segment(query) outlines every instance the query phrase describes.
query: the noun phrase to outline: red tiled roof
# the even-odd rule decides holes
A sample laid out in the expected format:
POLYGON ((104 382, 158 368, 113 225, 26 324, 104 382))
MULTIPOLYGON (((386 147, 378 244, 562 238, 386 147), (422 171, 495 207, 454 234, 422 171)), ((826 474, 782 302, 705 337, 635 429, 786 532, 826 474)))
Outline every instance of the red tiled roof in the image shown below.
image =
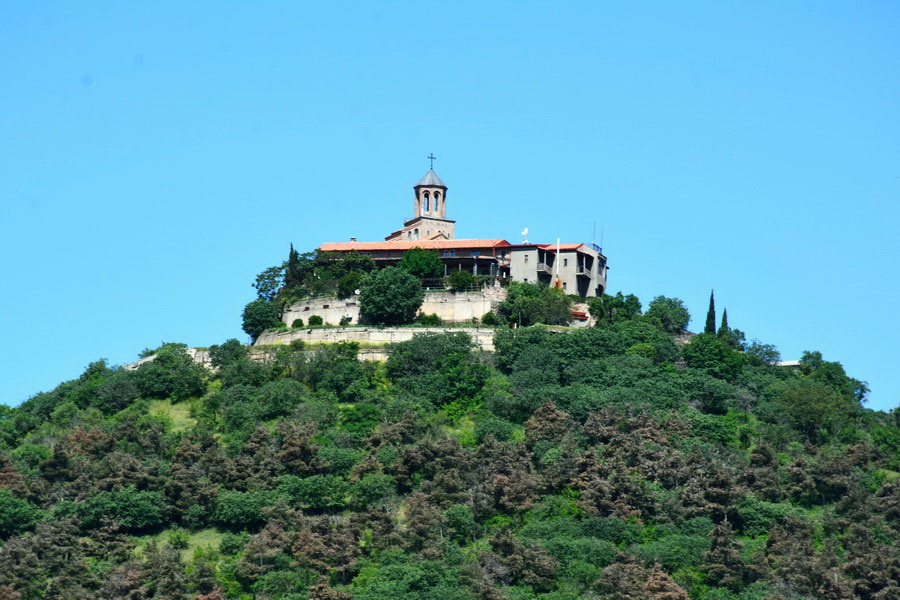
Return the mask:
POLYGON ((386 251, 390 250, 403 251, 416 247, 438 250, 449 249, 469 249, 505 247, 511 245, 504 239, 456 239, 454 240, 414 240, 371 242, 347 242, 325 243, 320 246, 319 250, 325 252, 370 251, 386 251))
MULTIPOLYGON (((510 247, 521 248, 538 248, 549 251, 555 251, 558 246, 554 243, 545 244, 543 243, 531 243, 529 244, 511 244, 510 247)), ((560 251, 576 251, 581 249, 586 244, 582 243, 561 243, 559 246, 560 251)))
MULTIPOLYGON (((585 244, 581 243, 563 243, 559 244, 559 251, 568 251, 579 250, 585 244)), ((557 249, 557 245, 552 243, 550 244, 543 244, 539 245, 542 249, 554 251, 557 249)))

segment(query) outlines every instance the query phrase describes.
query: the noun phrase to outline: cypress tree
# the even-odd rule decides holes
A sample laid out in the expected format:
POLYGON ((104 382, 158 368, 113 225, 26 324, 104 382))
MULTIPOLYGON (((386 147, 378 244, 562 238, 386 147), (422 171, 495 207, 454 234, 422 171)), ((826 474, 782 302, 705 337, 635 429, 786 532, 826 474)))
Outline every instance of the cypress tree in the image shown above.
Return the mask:
POLYGON ((302 276, 300 270, 300 259, 298 254, 291 243, 285 274, 285 287, 289 288, 294 287, 302 283, 302 276))
POLYGON ((714 291, 711 291, 709 305, 704 332, 708 334, 716 334, 716 319, 715 312, 714 291))
POLYGON ((730 333, 730 329, 728 325, 727 314, 727 308, 723 310, 723 315, 720 327, 717 334, 717 337, 722 338, 728 337, 730 333))

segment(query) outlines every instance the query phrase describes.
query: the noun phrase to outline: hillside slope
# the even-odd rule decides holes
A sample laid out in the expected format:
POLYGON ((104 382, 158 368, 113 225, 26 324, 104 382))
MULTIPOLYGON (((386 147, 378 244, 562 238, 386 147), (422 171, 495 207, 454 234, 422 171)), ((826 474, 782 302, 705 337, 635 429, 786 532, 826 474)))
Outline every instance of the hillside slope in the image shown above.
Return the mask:
POLYGON ((80 377, 0 413, 0 598, 337 599, 379 600, 788 599, 798 598, 883 600, 900 597, 900 418, 862 408, 866 387, 816 352, 805 354, 798 370, 774 367, 771 348, 759 345, 740 353, 724 338, 701 334, 681 349, 659 324, 639 316, 589 329, 557 334, 540 327, 497 330, 494 354, 476 352, 465 333, 426 335, 392 346, 387 363, 360 362, 354 344, 335 344, 311 353, 298 344, 281 348, 269 364, 254 363, 234 339, 211 349, 215 373, 194 364, 179 344, 160 347, 155 360, 132 372, 93 362, 80 377))

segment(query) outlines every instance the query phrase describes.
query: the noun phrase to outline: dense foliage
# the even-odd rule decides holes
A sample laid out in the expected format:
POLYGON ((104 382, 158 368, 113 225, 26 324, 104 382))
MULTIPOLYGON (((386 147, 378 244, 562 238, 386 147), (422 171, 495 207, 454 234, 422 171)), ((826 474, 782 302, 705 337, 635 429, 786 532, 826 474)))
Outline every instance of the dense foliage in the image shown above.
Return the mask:
POLYGON ((378 271, 366 279, 359 296, 360 315, 369 323, 380 325, 398 325, 412 322, 424 299, 424 292, 417 278, 402 268, 396 267, 388 267, 378 271))
MULTIPOLYGON (((643 317, 636 297, 618 295, 591 304, 599 326, 562 333, 541 326, 497 329, 494 353, 477 353, 465 333, 423 335, 390 347, 386 363, 359 361, 357 345, 344 343, 311 350, 300 343, 273 349, 265 361, 254 360, 235 339, 210 348, 213 372, 194 365, 182 345, 166 345, 136 371, 109 367, 103 360, 90 364, 82 376, 11 409, 0 406, 0 599, 54 598, 360 600, 792 600, 886 600, 900 595, 900 411, 887 414, 862 408, 867 387, 817 352, 807 352, 796 370, 773 366, 778 351, 767 344, 735 342, 720 332, 696 335, 687 344, 673 336, 687 324, 687 310, 675 299, 656 299, 643 317)), ((522 289, 502 317, 527 320, 545 292, 522 289)))

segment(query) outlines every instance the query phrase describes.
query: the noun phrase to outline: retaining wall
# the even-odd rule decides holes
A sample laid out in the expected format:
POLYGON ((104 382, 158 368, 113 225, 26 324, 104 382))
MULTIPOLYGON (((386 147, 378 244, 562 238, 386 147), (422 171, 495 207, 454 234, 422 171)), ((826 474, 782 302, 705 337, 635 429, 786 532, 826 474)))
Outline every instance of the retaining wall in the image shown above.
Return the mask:
MULTIPOLYGON (((497 305, 506 298, 506 288, 496 287, 486 287, 481 290, 457 293, 446 291, 426 291, 423 303, 418 314, 437 314, 444 322, 462 323, 481 318, 489 311, 496 311, 497 305)), ((343 300, 335 296, 306 300, 293 303, 285 308, 281 321, 289 327, 299 317, 306 326, 311 315, 319 315, 325 324, 338 325, 343 318, 348 318, 351 324, 357 324, 361 321, 357 294, 343 300)))
POLYGON ((469 334, 478 348, 485 351, 494 351, 493 338, 495 330, 493 328, 459 327, 446 328, 440 327, 401 327, 387 328, 365 327, 347 327, 343 328, 319 328, 305 329, 283 332, 266 332, 259 337, 253 346, 261 346, 287 344, 295 340, 301 340, 307 343, 359 342, 365 344, 388 344, 410 340, 415 334, 430 333, 463 332, 469 334))

